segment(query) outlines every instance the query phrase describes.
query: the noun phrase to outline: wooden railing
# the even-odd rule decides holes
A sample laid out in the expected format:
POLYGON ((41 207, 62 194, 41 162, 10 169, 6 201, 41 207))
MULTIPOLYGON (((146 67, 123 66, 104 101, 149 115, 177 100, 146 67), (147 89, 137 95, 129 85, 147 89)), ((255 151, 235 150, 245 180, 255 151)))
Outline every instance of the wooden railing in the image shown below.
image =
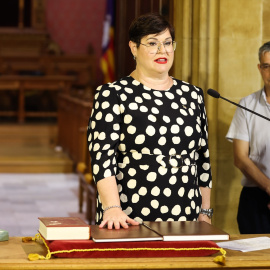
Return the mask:
POLYGON ((67 152, 76 165, 81 162, 85 163, 88 168, 90 160, 89 155, 87 144, 87 140, 86 135, 88 122, 92 107, 92 101, 85 101, 76 97, 73 97, 67 94, 60 94, 58 100, 58 112, 59 144, 65 152, 67 152))
POLYGON ((82 99, 65 94, 60 94, 58 101, 58 127, 59 141, 58 143, 71 158, 76 166, 75 170, 77 171, 79 179, 79 212, 82 212, 84 197, 86 202, 86 218, 90 224, 94 224, 95 214, 96 188, 92 180, 92 177, 90 165, 90 157, 87 145, 87 127, 92 107, 92 102, 82 100, 82 99))

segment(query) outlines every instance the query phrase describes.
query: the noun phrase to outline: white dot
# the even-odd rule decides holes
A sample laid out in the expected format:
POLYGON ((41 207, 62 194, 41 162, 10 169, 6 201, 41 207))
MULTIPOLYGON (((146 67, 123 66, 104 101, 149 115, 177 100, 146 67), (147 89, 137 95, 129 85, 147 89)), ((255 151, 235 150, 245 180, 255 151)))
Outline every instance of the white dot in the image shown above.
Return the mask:
POLYGON ((186 136, 191 136, 193 133, 193 128, 189 126, 187 126, 184 131, 185 131, 186 136))
POLYGON ((150 165, 140 165, 139 167, 143 170, 148 170, 149 166, 150 165))
POLYGON ((117 115, 121 114, 120 113, 120 106, 117 104, 113 106, 113 112, 117 115))
POLYGON ((136 173, 136 170, 134 168, 130 168, 128 171, 128 174, 133 177, 136 173))
POLYGON ((122 101, 126 101, 127 100, 127 96, 125 94, 121 94, 120 97, 122 101))
POLYGON ((150 172, 150 174, 149 172, 146 178, 148 181, 153 182, 156 180, 157 176, 158 175, 154 172, 150 172))
POLYGON ((131 125, 129 127, 128 125, 127 132, 130 134, 134 134, 136 131, 136 127, 131 125))
POLYGON ((181 210, 181 209, 180 205, 175 205, 172 210, 171 212, 173 216, 174 214, 176 216, 180 214, 181 210))
POLYGON ((151 122, 156 122, 157 120, 156 116, 155 116, 151 114, 148 116, 148 120, 153 121, 151 122))
POLYGON ((135 140, 135 143, 138 144, 143 144, 145 140, 145 135, 141 134, 142 135, 138 135, 135 140))
POLYGON ((133 110, 137 110, 138 108, 138 104, 136 103, 130 103, 129 106, 130 109, 133 110))
POLYGON ((135 80, 134 81, 133 79, 132 84, 137 86, 141 83, 139 81, 135 80))
POLYGON ((140 97, 136 97, 135 100, 137 103, 143 103, 143 99, 140 97))
POLYGON ((93 152, 94 151, 98 151, 100 149, 100 145, 101 144, 98 143, 94 144, 93 152))
POLYGON ((103 140, 107 137, 106 136, 105 132, 101 132, 98 137, 99 140, 103 140))
POLYGON ((110 165, 111 162, 109 158, 108 160, 103 163, 103 167, 106 168, 110 165))
POLYGON ((158 169, 158 171, 161 175, 165 175, 168 171, 168 169, 163 167, 164 166, 160 166, 158 169))
POLYGON ((107 170, 105 170, 104 174, 104 178, 109 177, 111 176, 111 172, 108 168, 107 170))
POLYGON ((163 192, 165 196, 170 197, 171 195, 171 190, 169 188, 165 188, 163 192))
POLYGON ((170 180, 169 178, 169 182, 172 186, 173 185, 177 182, 177 180, 176 176, 171 176, 170 180))
POLYGON ((151 206, 155 209, 157 209, 159 206, 159 202, 156 200, 152 200, 151 202, 151 206))
POLYGON ((158 141, 158 144, 161 145, 165 145, 166 143, 166 139, 163 135, 158 141))
POLYGON ((150 100, 151 100, 151 95, 147 93, 143 93, 142 95, 145 99, 150 100))
POLYGON ((188 198, 191 199, 194 197, 194 189, 191 189, 188 193, 188 198))
POLYGON ((124 89, 127 93, 132 94, 133 92, 134 91, 130 88, 126 87, 124 89))
POLYGON ((159 114, 159 110, 157 108, 153 107, 151 110, 152 113, 155 114, 159 114))
POLYGON ((122 80, 119 82, 123 85, 127 85, 129 83, 125 80, 122 80))
POLYGON ((146 129, 146 131, 147 135, 152 136, 155 134, 155 128, 151 125, 149 125, 146 129))
POLYGON ((152 187, 151 194, 154 196, 158 196, 160 194, 160 190, 156 185, 153 189, 152 187))
POLYGON ((182 118, 178 117, 176 121, 177 121, 177 122, 180 126, 184 124, 184 122, 182 118))
POLYGON ((182 97, 180 100, 180 104, 181 103, 185 105, 187 104, 187 103, 186 99, 182 97))
POLYGON ((200 175, 200 180, 204 182, 207 182, 209 178, 209 174, 205 173, 204 173, 200 175))
POLYGON ((141 187, 138 192, 140 194, 138 195, 145 196, 147 193, 147 189, 145 187, 141 187))
POLYGON ((191 96, 193 99, 197 99, 198 96, 196 92, 194 91, 192 91, 191 96))
POLYGON ((185 85, 182 85, 181 88, 184 92, 188 92, 189 91, 189 87, 185 85))
POLYGON ((173 143, 175 144, 179 144, 181 140, 180 141, 180 137, 174 136, 172 139, 173 143))
POLYGON ((161 126, 159 130, 160 134, 162 135, 166 134, 167 130, 167 129, 165 126, 161 126))
POLYGON ((121 194, 120 197, 121 202, 127 202, 128 200, 126 195, 125 194, 121 194))
POLYGON ((171 129, 171 133, 176 134, 180 132, 180 127, 179 126, 175 124, 176 125, 172 125, 171 129))
POLYGON ((114 124, 113 127, 114 130, 116 131, 120 130, 120 125, 118 124, 114 124))
POLYGON ((112 133, 111 136, 110 136, 113 141, 118 140, 119 139, 119 135, 116 133, 112 133))
POLYGON ((98 112, 96 116, 96 120, 101 120, 102 118, 102 112, 98 112))
POLYGON ((188 176, 184 175, 182 177, 182 181, 183 183, 187 183, 188 181, 188 176))
POLYGON ((106 115, 105 120, 107 122, 112 122, 114 118, 112 114, 111 115, 110 113, 106 115))
POLYGON ((149 109, 145 106, 140 106, 140 111, 143 112, 147 112, 148 110, 149 109))
POLYGON ((160 209, 160 210, 162 214, 167 213, 169 209, 168 208, 167 206, 162 206, 160 209))
POLYGON ((210 168, 210 164, 208 163, 204 163, 202 166, 204 170, 209 170, 210 168))
POLYGON ((110 107, 110 103, 106 101, 107 102, 103 102, 101 106, 103 108, 101 109, 105 109, 109 107, 110 107))
POLYGON ((132 199, 131 198, 132 203, 137 203, 139 200, 139 195, 137 194, 133 194, 132 199))
POLYGON ((163 120, 167 123, 170 123, 170 118, 167 116, 163 116, 163 120))
POLYGON ((184 187, 181 187, 178 192, 178 194, 181 198, 182 196, 183 198, 185 191, 184 187))
POLYGON ((189 144, 188 148, 191 149, 195 146, 195 141, 193 139, 189 144))
POLYGON ((172 99, 174 99, 174 95, 173 94, 169 92, 165 92, 165 96, 166 94, 167 98, 172 99))
POLYGON ((98 174, 99 170, 99 167, 96 163, 93 167, 93 172, 94 174, 98 174))
POLYGON ((102 94, 104 97, 108 97, 110 95, 110 91, 109 90, 105 90, 102 94))
POLYGON ((132 120, 132 116, 130 115, 125 115, 124 120, 124 121, 125 124, 129 124, 132 120))
POLYGON ((128 188, 133 189, 136 187, 137 183, 138 182, 134 179, 130 179, 132 180, 129 180, 127 184, 128 188))
POLYGON ((158 97, 162 97, 162 93, 159 91, 153 91, 154 95, 158 97))
POLYGON ((150 213, 150 209, 146 207, 144 207, 141 212, 143 214, 141 215, 148 216, 150 213))
POLYGON ((190 207, 186 207, 185 209, 185 213, 186 215, 190 215, 191 213, 191 208, 190 207))
POLYGON ((160 100, 159 99, 155 99, 154 102, 158 105, 160 106, 163 105, 163 102, 160 100))

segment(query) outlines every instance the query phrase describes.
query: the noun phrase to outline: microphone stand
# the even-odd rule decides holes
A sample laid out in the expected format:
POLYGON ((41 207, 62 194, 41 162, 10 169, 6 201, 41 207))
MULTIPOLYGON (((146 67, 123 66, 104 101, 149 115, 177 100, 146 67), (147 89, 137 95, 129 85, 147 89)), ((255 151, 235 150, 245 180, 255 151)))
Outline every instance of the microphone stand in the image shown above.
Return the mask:
POLYGON ((208 93, 210 96, 217 98, 220 98, 229 102, 232 103, 232 104, 237 106, 250 112, 267 120, 270 121, 270 119, 260 114, 245 107, 241 106, 241 105, 231 101, 219 95, 219 93, 215 91, 218 95, 219 96, 213 96, 212 94, 208 93))

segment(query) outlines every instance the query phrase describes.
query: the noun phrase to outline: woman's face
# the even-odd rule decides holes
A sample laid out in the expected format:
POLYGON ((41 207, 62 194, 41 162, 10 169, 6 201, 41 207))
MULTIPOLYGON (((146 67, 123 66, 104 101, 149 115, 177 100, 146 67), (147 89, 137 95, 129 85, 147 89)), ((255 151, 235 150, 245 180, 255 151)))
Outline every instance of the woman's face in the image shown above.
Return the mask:
POLYGON ((136 56, 137 68, 138 69, 148 76, 154 76, 158 73, 159 74, 167 74, 172 66, 174 58, 174 51, 170 45, 173 40, 170 33, 168 29, 158 34, 151 34, 146 36, 141 39, 141 44, 138 48, 135 43, 131 42, 131 49, 134 56, 136 56))

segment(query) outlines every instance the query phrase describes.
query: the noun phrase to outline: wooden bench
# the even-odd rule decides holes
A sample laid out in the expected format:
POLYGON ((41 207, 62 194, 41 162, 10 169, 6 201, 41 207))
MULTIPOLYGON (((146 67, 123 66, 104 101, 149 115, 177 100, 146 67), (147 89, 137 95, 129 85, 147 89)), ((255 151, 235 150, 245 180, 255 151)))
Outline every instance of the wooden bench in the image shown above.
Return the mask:
POLYGON ((63 91, 67 93, 70 91, 71 86, 75 79, 71 76, 56 75, 42 76, 30 76, 8 75, 2 75, 0 78, 0 91, 13 90, 18 91, 18 101, 17 110, 15 111, 10 110, 6 111, 0 111, 0 116, 18 116, 18 123, 24 123, 26 117, 57 117, 57 112, 39 111, 36 112, 32 111, 25 111, 25 100, 27 91, 31 90, 42 91, 63 91))

